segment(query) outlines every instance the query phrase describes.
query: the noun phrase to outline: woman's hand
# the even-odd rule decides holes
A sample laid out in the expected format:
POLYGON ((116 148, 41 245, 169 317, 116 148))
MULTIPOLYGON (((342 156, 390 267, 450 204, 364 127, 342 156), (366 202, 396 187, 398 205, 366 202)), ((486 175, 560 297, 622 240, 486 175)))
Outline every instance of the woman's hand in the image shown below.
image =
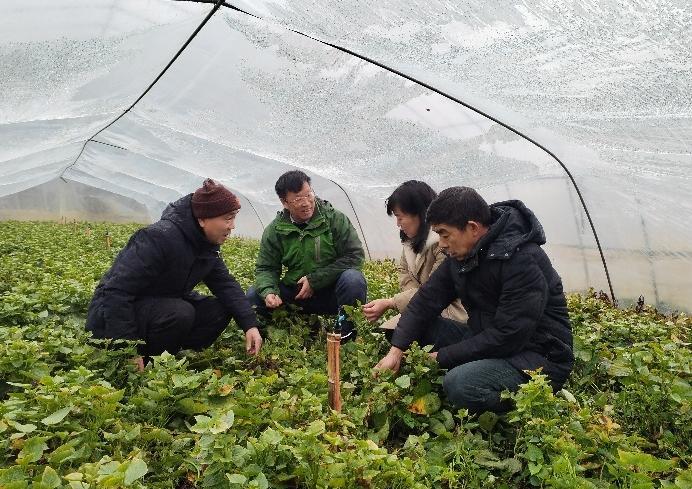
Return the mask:
POLYGON ((388 309, 393 309, 396 307, 392 298, 388 298, 386 299, 377 299, 370 302, 362 306, 362 309, 366 318, 371 322, 373 322, 380 318, 388 309))

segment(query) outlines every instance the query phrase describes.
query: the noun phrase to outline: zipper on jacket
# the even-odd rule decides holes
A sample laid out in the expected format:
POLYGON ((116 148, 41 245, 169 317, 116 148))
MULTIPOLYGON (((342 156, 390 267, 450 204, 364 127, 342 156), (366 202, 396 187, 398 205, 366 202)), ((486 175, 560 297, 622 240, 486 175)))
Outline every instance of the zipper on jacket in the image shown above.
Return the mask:
POLYGON ((315 238, 315 261, 319 263, 321 260, 321 237, 322 236, 318 235, 315 238))

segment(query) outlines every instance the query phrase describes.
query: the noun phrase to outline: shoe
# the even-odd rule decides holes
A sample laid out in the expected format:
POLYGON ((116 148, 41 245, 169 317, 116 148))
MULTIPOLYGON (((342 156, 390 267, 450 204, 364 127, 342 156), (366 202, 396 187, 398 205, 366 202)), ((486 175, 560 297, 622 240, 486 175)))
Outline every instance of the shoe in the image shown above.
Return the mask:
POLYGON ((341 338, 340 342, 342 345, 349 342, 350 341, 354 341, 357 337, 357 330, 353 327, 351 330, 346 333, 342 332, 341 334, 341 338))
POLYGON ((340 306, 337 317, 334 331, 341 334, 341 344, 344 344, 348 342, 356 339, 357 335, 357 330, 354 325, 352 321, 348 319, 348 317, 344 310, 340 306))

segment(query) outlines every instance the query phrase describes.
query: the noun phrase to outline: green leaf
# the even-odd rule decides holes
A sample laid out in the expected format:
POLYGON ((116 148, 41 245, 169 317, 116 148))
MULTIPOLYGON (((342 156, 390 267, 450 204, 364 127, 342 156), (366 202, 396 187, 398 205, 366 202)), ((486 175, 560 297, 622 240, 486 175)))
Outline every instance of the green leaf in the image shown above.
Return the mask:
POLYGON ((48 448, 45 442, 48 438, 46 437, 32 437, 25 442, 17 458, 17 462, 22 465, 38 461, 42 456, 44 451, 48 448))
POLYGON ((612 376, 619 377, 624 377, 632 375, 632 371, 631 368, 625 365, 615 363, 610 366, 608 370, 608 374, 612 376))
POLYGON ((62 421, 68 414, 71 411, 72 407, 71 405, 63 408, 57 411, 42 419, 41 422, 46 425, 53 425, 58 423, 62 421))
POLYGON ((260 472, 252 482, 250 487, 255 487, 258 489, 267 489, 269 488, 269 484, 267 479, 263 472, 260 472))
POLYGON ((499 419, 499 417, 497 414, 487 411, 478 416, 478 421, 479 425, 484 431, 488 432, 492 431, 499 419))
POLYGON ((283 438, 281 434, 271 428, 267 428, 260 436, 260 441, 261 441, 269 445, 277 445, 283 438))
POLYGON ((59 465, 72 457, 75 452, 76 451, 74 447, 79 443, 79 439, 73 439, 58 447, 52 452, 47 456, 48 460, 51 465, 59 465))
POLYGON ((148 472, 148 468, 146 463, 142 460, 138 458, 133 458, 129 463, 127 468, 125 472, 125 476, 124 481, 125 485, 130 485, 136 480, 144 476, 148 472))
POLYGON ((572 393, 565 389, 560 389, 560 394, 569 402, 573 404, 577 404, 577 401, 575 397, 572 393))
POLYGON ((209 411, 210 408, 208 404, 196 401, 191 398, 184 398, 178 400, 176 404, 180 412, 187 415, 191 415, 204 413, 209 411))
POLYGON ((61 485, 61 480, 59 476, 55 470, 49 466, 46 466, 43 472, 41 483, 44 486, 49 489, 53 489, 61 485))
POLYGON ((533 444, 527 444, 527 449, 525 453, 525 457, 530 461, 535 462, 543 462, 543 451, 533 444))
POLYGON ((441 411, 441 413, 443 416, 445 428, 449 431, 453 430, 455 425, 454 419, 452 413, 446 409, 441 411))
POLYGON ((32 432, 37 429, 37 426, 33 424, 23 424, 15 422, 9 421, 9 425, 10 424, 18 431, 22 433, 28 433, 32 432))
POLYGON ((395 380, 395 384, 400 387, 404 389, 409 388, 411 384, 411 380, 409 376, 407 375, 402 375, 395 380))
POLYGON ((692 489, 692 469, 687 469, 679 474, 676 478, 675 483, 676 487, 683 489, 692 489))
MULTIPOLYGON (((101 464, 98 471, 100 475, 109 475, 113 474, 117 471, 122 472, 128 465, 128 463, 121 464, 120 462, 113 460, 103 463, 104 461, 102 458, 101 464)), ((122 480, 122 477, 118 478, 122 480)))
POLYGON ((308 425, 306 432, 311 435, 316 436, 325 432, 326 428, 324 421, 320 420, 315 420, 308 425))
POLYGON ((204 433, 219 434, 227 431, 233 425, 234 419, 234 412, 230 410, 226 412, 218 412, 212 417, 201 415, 195 416, 196 424, 190 427, 190 430, 197 433, 204 433))
POLYGON ((476 461, 480 466, 495 468, 504 470, 512 474, 519 473, 522 469, 522 462, 515 458, 509 458, 502 460, 491 460, 486 458, 478 457, 477 456, 476 461))
POLYGON ((226 476, 229 482, 235 484, 245 484, 247 481, 247 477, 241 474, 228 474, 227 472, 226 476))
POLYGON ((629 452, 618 449, 618 454, 620 462, 624 465, 630 466, 634 466, 644 472, 650 473, 653 472, 662 472, 667 470, 674 466, 674 461, 670 460, 660 459, 648 454, 641 452, 629 452))
POLYGON ((26 482, 25 482, 28 476, 24 468, 15 465, 5 469, 0 468, 0 489, 10 488, 14 489, 18 487, 25 488, 29 487, 26 482))

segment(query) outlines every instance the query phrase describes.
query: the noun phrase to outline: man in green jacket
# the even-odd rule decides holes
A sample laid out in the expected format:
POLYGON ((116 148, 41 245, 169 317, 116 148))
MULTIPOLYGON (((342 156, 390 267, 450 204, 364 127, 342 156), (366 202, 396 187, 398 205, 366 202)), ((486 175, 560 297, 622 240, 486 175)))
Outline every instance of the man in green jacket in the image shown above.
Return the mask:
POLYGON ((312 180, 302 171, 294 170, 283 174, 275 183, 275 190, 284 208, 264 231, 257 260, 255 286, 248 290, 247 295, 261 317, 265 317, 283 304, 294 304, 300 307, 303 314, 338 314, 336 329, 342 333, 342 343, 355 339, 356 333, 355 327, 345 314, 342 306, 366 302, 367 286, 361 270, 364 259, 363 248, 356 232, 348 218, 329 203, 316 197, 310 184, 312 180))

